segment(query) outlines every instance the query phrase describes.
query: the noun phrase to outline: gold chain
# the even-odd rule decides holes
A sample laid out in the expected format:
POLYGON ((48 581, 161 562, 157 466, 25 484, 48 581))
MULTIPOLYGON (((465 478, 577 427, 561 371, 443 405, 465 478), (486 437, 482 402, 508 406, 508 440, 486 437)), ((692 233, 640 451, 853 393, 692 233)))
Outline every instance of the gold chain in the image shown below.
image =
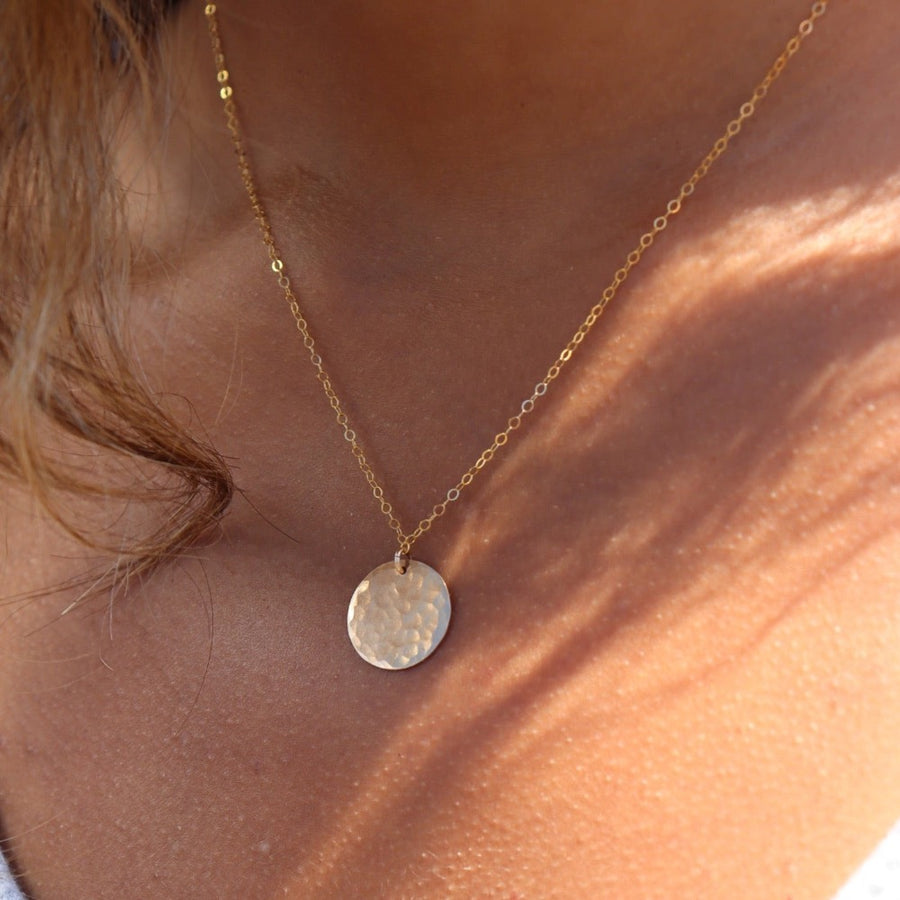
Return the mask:
POLYGON ((220 95, 243 181, 271 262, 271 268, 284 295, 322 387, 355 458, 398 541, 400 555, 408 555, 415 543, 475 479, 477 475, 507 443, 512 432, 516 431, 569 361, 659 233, 663 231, 711 168, 756 109, 786 65, 812 31, 816 20, 826 12, 829 0, 818 0, 756 88, 673 199, 668 202, 664 213, 653 220, 652 227, 643 234, 565 347, 529 396, 473 464, 411 532, 405 531, 365 455, 362 446, 343 409, 301 310, 275 241, 270 223, 258 193, 243 140, 235 103, 234 91, 223 50, 214 3, 205 4, 205 13, 214 56, 220 95))

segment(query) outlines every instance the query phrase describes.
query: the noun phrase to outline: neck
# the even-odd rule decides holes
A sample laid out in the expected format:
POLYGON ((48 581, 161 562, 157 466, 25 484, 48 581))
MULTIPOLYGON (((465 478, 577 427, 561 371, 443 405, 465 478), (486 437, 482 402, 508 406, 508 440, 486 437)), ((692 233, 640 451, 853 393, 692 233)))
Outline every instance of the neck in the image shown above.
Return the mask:
MULTIPOLYGON (((624 229, 629 233, 652 217, 759 78, 807 6, 767 2, 768 9, 698 0, 675 4, 652 0, 629 4, 521 3, 512 15, 506 6, 473 2, 423 7, 417 3, 326 5, 272 0, 265 4, 234 1, 220 10, 221 31, 255 172, 279 234, 307 267, 326 260, 361 279, 449 275, 461 264, 468 272, 487 271, 501 258, 512 271, 528 274, 542 257, 559 258, 559 244, 566 246, 570 264, 595 255, 624 229)), ((247 220, 246 203, 222 125, 202 11, 189 6, 172 26, 172 66, 183 116, 172 122, 162 180, 203 199, 192 207, 216 228, 247 220)))

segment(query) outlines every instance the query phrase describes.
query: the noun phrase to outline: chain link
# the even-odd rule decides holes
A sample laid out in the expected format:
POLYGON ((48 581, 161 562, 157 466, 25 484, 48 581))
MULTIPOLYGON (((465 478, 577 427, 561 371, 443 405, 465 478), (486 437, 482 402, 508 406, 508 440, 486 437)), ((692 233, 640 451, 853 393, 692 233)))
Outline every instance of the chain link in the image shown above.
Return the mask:
POLYGON ((750 96, 690 176, 630 252, 572 337, 529 396, 473 464, 411 532, 405 531, 368 460, 324 366, 277 247, 270 222, 260 199, 244 143, 236 107, 231 77, 227 67, 214 3, 205 3, 205 12, 215 63, 219 92, 242 179, 270 259, 271 268, 284 295, 316 374, 341 429, 383 515, 396 536, 400 553, 407 556, 414 545, 448 509, 508 442, 510 435, 517 430, 565 367, 656 238, 668 225, 671 218, 679 213, 684 203, 741 130, 807 37, 812 33, 815 21, 825 14, 829 0, 818 0, 750 96))

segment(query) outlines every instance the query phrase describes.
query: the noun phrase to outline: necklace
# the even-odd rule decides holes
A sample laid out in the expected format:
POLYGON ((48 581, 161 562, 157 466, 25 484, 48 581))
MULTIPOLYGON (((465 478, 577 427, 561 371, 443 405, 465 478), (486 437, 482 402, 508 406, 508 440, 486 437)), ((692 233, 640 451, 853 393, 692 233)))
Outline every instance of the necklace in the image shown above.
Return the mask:
POLYGON ((396 539, 398 548, 393 560, 377 567, 364 578, 351 597, 347 620, 349 637, 358 654, 367 662, 382 669, 406 669, 429 657, 446 635, 451 609, 448 588, 440 574, 429 566, 409 556, 414 545, 447 510, 503 448, 578 349, 646 251, 680 209, 757 108, 787 64, 813 30, 814 22, 827 11, 828 0, 818 0, 737 114, 675 196, 639 240, 550 368, 488 447, 413 530, 406 532, 369 462, 328 375, 285 268, 255 182, 243 140, 230 73, 227 68, 214 2, 204 7, 215 62, 217 83, 241 176, 267 251, 271 268, 287 302, 317 378, 373 496, 396 539))

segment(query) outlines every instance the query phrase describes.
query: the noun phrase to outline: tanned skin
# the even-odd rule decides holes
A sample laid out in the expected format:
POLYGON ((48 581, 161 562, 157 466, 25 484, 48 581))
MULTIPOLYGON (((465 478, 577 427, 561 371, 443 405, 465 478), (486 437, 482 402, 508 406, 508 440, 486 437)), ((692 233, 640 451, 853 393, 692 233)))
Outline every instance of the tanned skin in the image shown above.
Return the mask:
MULTIPOLYGON (((391 537, 336 427, 267 265, 222 123, 201 5, 189 4, 169 25, 174 115, 164 144, 123 146, 122 167, 134 185, 133 227, 148 249, 133 297, 141 365, 233 463, 239 494, 215 544, 167 565, 112 606, 101 596, 61 618, 66 592, 7 607, 0 632, 0 811, 14 861, 37 900, 192 898, 698 898, 827 900, 900 816, 900 389, 900 68, 894 1, 834 2, 753 121, 658 242, 528 424, 415 551, 447 576, 456 605, 450 634, 433 659, 406 673, 383 673, 360 662, 345 636, 346 602, 360 578, 395 552, 391 537)), ((255 169, 292 277, 348 412, 404 521, 417 521, 470 464, 546 370, 623 259, 749 94, 808 10, 803 2, 486 3, 223 1, 220 24, 255 169)), ((14 492, 5 506, 3 595, 56 585, 86 569, 86 554, 61 538, 14 492)))

